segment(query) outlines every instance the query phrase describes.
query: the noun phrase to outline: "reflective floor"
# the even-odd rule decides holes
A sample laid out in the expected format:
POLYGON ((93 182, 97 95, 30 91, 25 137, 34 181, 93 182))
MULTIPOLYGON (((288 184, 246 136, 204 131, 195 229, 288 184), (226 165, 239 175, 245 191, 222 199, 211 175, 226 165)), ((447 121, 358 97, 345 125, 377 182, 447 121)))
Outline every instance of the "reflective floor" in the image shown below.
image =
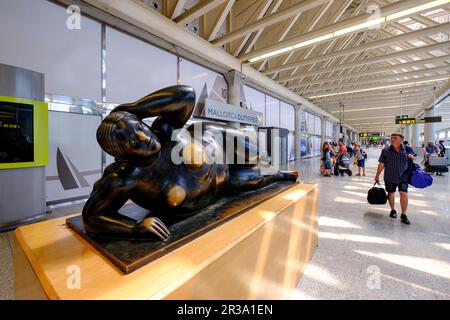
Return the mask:
MULTIPOLYGON (((367 177, 320 177, 319 172, 320 161, 318 158, 306 159, 289 166, 299 168, 301 181, 319 184, 319 247, 291 299, 450 299, 450 181, 448 176, 436 177, 432 186, 423 190, 409 188, 410 204, 408 215, 412 224, 408 226, 388 217, 389 211, 388 206, 371 206, 366 202, 367 191, 372 185, 380 149, 372 149, 368 153, 367 177)), ((13 284, 10 233, 1 233, 0 238, 0 299, 14 299, 13 284)), ((55 209, 62 214, 80 211, 81 203, 69 207, 55 209)))
MULTIPOLYGON (((390 210, 388 206, 375 206, 367 204, 367 192, 372 186, 380 149, 369 149, 369 158, 365 177, 322 177, 318 175, 320 163, 317 158, 299 162, 295 164, 301 171, 302 180, 319 184, 319 246, 292 299, 450 299, 450 182, 448 176, 434 176, 434 184, 426 189, 417 189, 410 187, 408 216, 411 222, 410 226, 400 223, 399 219, 392 219, 388 216, 390 210)), ((397 196, 396 201, 396 208, 399 213, 400 209, 397 196)))

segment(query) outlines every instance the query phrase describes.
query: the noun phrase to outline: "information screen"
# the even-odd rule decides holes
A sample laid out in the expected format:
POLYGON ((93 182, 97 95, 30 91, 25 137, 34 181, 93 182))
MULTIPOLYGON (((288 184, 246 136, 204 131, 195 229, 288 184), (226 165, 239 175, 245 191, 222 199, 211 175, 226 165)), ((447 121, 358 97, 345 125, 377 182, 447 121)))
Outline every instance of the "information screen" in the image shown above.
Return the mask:
POLYGON ((32 105, 0 101, 0 163, 33 162, 34 158, 33 109, 32 105))

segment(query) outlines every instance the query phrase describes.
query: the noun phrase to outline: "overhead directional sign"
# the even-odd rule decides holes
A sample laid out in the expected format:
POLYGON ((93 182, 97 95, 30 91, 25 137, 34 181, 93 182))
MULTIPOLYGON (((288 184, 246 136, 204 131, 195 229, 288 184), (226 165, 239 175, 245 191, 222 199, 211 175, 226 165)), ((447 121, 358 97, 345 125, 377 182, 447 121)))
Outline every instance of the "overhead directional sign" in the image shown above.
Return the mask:
POLYGON ((407 118, 397 119, 396 117, 395 124, 416 124, 417 122, 418 121, 414 118, 407 118))
POLYGON ((410 117, 407 115, 398 115, 394 118, 397 120, 398 119, 407 119, 410 117))
POLYGON ((411 118, 401 119, 396 119, 395 122, 397 124, 420 124, 427 123, 442 122, 442 117, 440 116, 436 116, 434 117, 426 117, 422 119, 411 118))
POLYGON ((359 137, 371 137, 378 136, 376 137, 385 136, 385 132, 361 132, 360 134, 359 132, 359 137))

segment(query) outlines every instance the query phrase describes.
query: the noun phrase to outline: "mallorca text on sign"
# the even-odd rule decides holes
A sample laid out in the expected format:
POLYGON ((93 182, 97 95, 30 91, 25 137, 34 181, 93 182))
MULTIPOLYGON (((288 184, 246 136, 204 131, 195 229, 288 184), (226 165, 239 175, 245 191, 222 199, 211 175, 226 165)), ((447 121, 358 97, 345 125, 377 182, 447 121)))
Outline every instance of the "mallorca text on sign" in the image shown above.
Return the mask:
POLYGON ((225 121, 243 123, 258 126, 262 126, 262 113, 255 111, 243 108, 238 107, 218 101, 209 99, 206 99, 205 104, 204 113, 203 117, 207 118, 225 121))

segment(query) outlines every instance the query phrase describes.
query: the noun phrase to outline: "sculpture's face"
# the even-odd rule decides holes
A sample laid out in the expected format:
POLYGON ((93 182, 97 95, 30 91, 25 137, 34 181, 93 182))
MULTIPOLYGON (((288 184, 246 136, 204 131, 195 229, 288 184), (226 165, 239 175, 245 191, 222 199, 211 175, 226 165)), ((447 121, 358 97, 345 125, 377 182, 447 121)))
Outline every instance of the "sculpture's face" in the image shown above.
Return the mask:
POLYGON ((124 150, 124 158, 129 160, 142 161, 148 160, 159 153, 161 149, 161 145, 156 135, 152 132, 150 127, 138 119, 123 118, 117 124, 115 136, 118 138, 118 142, 121 146, 122 150, 124 150))

